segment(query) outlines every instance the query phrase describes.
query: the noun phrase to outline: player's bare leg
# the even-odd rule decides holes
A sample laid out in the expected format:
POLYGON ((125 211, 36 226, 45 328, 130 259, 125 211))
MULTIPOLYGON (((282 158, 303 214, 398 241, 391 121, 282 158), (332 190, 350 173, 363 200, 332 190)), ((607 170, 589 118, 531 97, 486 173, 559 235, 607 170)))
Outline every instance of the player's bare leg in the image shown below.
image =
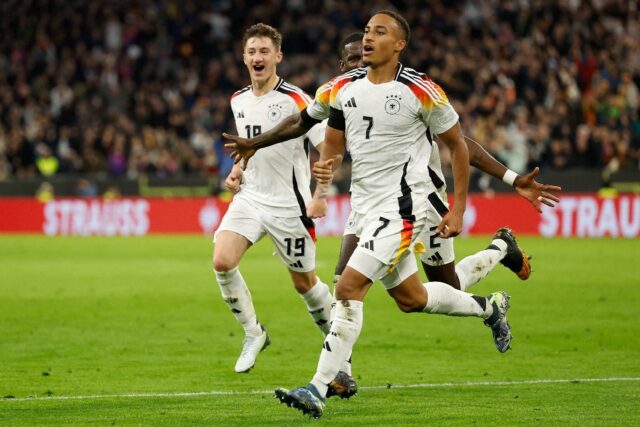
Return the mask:
POLYGON ((228 271, 237 267, 242 257, 246 251, 252 244, 248 239, 241 235, 232 231, 223 230, 219 232, 216 237, 216 241, 213 254, 213 266, 216 271, 228 271))
POLYGON ((334 286, 336 285, 340 277, 345 269, 348 262, 351 256, 355 250, 357 246, 359 241, 358 237, 354 234, 347 234, 342 237, 340 252, 338 262, 335 269, 334 278, 334 286))
POLYGON ((461 289, 460 284, 458 277, 456 273, 456 267, 455 262, 450 263, 443 265, 429 265, 422 261, 423 268, 427 277, 430 282, 433 281, 442 282, 448 284, 456 289, 461 289))
POLYGON ((216 242, 213 255, 213 266, 215 274, 223 299, 230 309, 234 316, 245 330, 245 337, 243 345, 243 349, 235 367, 236 372, 248 372, 254 365, 257 354, 269 345, 269 336, 257 319, 250 292, 238 268, 239 261, 252 243, 241 235, 227 230, 219 232, 216 236, 216 242))

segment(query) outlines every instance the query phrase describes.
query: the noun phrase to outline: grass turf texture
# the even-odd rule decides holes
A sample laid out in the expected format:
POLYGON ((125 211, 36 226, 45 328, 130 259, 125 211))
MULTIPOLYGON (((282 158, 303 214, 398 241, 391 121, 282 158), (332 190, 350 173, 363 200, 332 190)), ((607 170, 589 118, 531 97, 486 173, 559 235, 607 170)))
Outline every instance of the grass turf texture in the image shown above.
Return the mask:
MULTIPOLYGON (((306 384, 315 370, 322 340, 268 241, 261 242, 247 253, 240 268, 252 292, 258 314, 273 339, 250 374, 234 374, 233 367, 241 347, 242 331, 222 301, 210 267, 211 241, 205 237, 89 238, 49 238, 29 236, 0 236, 0 423, 15 425, 54 424, 157 424, 288 425, 313 422, 276 401, 271 392, 277 386, 292 387, 306 384), (18 400, 29 396, 50 397, 116 395, 73 400, 18 400), (180 396, 160 394, 209 391, 239 393, 180 396), (133 393, 155 395, 147 397, 120 396, 133 393)), ((520 237, 521 244, 534 258, 532 279, 523 283, 501 265, 472 292, 483 295, 505 288, 513 296, 509 317, 514 333, 513 350, 501 355, 495 350, 490 333, 481 320, 419 314, 402 314, 378 283, 371 289, 365 303, 365 323, 354 353, 354 372, 362 391, 350 401, 330 399, 320 423, 337 422, 349 425, 509 424, 640 425, 640 381, 553 383, 405 388, 401 385, 562 379, 640 377, 640 325, 637 321, 640 295, 637 240, 549 240, 520 237)), ((318 241, 318 272, 325 281, 331 280, 340 240, 325 238, 318 241)), ((489 238, 457 239, 458 260, 488 245, 489 238)))

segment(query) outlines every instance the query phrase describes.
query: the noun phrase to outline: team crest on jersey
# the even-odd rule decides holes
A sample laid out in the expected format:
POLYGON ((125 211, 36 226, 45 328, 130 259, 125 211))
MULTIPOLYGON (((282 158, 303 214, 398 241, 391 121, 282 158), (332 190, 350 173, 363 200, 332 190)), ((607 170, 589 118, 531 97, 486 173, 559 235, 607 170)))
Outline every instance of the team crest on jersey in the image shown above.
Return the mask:
POLYGON ((269 106, 268 113, 267 113, 269 120, 273 121, 273 122, 277 121, 281 118, 282 114, 281 109, 282 107, 278 104, 272 104, 270 105, 269 106))
POLYGON ((387 100, 385 103, 385 112, 388 114, 393 115, 397 114, 400 110, 400 103, 401 99, 402 99, 400 95, 388 95, 386 96, 387 100))

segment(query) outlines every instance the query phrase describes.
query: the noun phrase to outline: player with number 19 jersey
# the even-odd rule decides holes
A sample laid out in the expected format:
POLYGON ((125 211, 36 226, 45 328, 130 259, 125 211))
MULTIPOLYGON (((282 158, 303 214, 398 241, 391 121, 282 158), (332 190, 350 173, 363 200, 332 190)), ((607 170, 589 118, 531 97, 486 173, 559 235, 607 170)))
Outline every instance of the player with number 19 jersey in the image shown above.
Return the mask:
MULTIPOLYGON (((315 147, 324 139, 324 124, 317 124, 306 135, 257 151, 248 163, 243 175, 241 190, 235 197, 246 198, 275 217, 296 217, 306 214, 305 208, 311 197, 310 191, 309 148, 304 139, 308 138, 315 147)), ((249 138, 269 130, 277 125, 285 118, 304 109, 312 99, 300 89, 280 79, 273 90, 262 96, 254 96, 250 86, 236 92, 231 99, 231 105, 238 133, 249 138)))

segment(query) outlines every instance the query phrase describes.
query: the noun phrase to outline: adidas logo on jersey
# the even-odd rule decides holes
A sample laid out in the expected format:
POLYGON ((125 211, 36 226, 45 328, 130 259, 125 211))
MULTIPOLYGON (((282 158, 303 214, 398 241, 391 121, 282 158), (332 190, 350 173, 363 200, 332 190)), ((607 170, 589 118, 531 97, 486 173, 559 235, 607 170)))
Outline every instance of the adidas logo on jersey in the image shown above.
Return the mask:
POLYGON ((432 256, 428 258, 430 261, 437 265, 442 265, 443 259, 439 252, 435 252, 432 256))
POLYGON ((241 111, 239 113, 238 111, 237 118, 241 119, 239 118, 245 118, 244 113, 245 112, 241 111))
POLYGON ((357 107, 356 102, 354 97, 353 97, 343 106, 348 107, 353 107, 353 108, 357 107))
POLYGON ((298 260, 297 262, 289 264, 290 267, 297 268, 303 268, 303 264, 298 260))

